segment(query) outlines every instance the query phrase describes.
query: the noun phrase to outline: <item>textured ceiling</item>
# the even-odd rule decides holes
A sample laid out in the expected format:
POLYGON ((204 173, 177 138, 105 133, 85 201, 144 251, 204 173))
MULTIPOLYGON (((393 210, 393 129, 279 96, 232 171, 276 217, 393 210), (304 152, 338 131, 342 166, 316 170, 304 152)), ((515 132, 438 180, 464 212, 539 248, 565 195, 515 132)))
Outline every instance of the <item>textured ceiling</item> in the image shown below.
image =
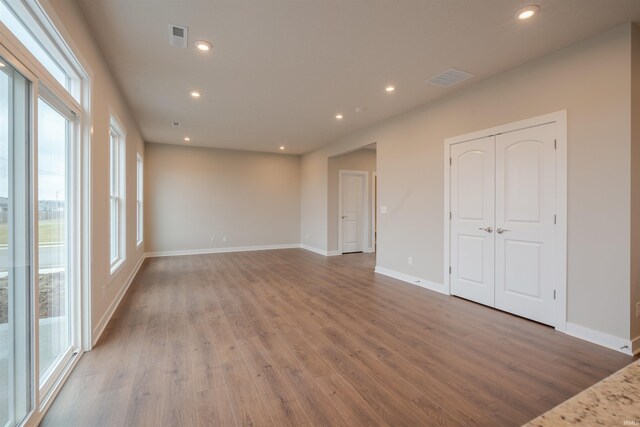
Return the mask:
POLYGON ((287 153, 302 154, 354 131, 417 106, 622 23, 640 19, 640 0, 540 0, 541 12, 529 21, 516 21, 514 12, 532 2, 517 0, 434 0, 412 1, 366 0, 302 1, 78 0, 148 142, 182 144, 183 137, 189 135, 192 145, 275 152, 284 144, 287 153), (449 89, 425 84, 425 80, 451 67, 470 72, 477 76, 449 89), (189 27, 189 48, 181 49, 168 45, 169 23, 189 27), (203 55, 192 46, 196 39, 207 39, 215 45, 213 53, 203 55), (196 101, 188 95, 193 88, 202 91, 202 97, 196 101), (388 83, 396 87, 394 94, 384 92, 388 83), (171 121, 181 121, 181 129, 171 128, 171 121), (345 114, 341 122, 333 117, 338 113, 345 114), (354 107, 364 107, 364 111, 356 114, 354 107))

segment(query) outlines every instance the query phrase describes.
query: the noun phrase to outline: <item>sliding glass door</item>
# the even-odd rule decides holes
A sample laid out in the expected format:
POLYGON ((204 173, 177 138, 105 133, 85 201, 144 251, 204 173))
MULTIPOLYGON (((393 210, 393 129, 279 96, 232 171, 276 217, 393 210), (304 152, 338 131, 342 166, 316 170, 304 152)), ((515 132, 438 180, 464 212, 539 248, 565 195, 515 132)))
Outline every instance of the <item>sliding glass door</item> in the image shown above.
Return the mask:
POLYGON ((37 214, 38 236, 39 335, 39 371, 41 388, 46 388, 48 378, 57 379, 56 366, 66 366, 65 359, 69 357, 72 349, 72 305, 68 263, 68 191, 69 185, 68 163, 71 128, 71 120, 44 100, 38 99, 38 137, 37 164, 38 210, 37 214))
POLYGON ((33 298, 33 289, 31 285, 30 187, 30 140, 29 136, 30 122, 30 82, 0 57, 0 426, 19 424, 32 407, 31 340, 31 302, 33 298))
POLYGON ((88 188, 81 178, 90 174, 90 154, 89 122, 82 120, 89 88, 89 77, 57 31, 37 0, 0 0, 0 427, 31 425, 38 418, 81 353, 83 340, 90 342, 88 323, 83 325, 81 318, 90 319, 90 289, 88 269, 90 257, 88 188), (86 299, 87 307, 81 307, 80 296, 86 299), (83 282, 87 293, 80 291, 83 282))

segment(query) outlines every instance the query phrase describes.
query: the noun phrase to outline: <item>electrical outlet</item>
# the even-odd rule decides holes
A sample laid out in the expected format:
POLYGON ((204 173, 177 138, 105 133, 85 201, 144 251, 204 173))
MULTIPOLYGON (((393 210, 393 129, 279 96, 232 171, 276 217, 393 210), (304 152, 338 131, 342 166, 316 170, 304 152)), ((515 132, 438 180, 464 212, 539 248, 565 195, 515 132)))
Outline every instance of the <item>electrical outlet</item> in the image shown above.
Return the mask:
POLYGON ((636 318, 640 317, 640 302, 637 302, 636 305, 636 318))
POLYGON ((408 257, 408 265, 412 266, 413 264, 413 259, 412 257, 408 257))
POLYGON ((309 236, 307 233, 305 236, 305 240, 309 241, 307 240, 309 240, 309 236))
POLYGON ((212 244, 213 243, 215 242, 215 236, 211 236, 210 240, 212 244))
POLYGON ((227 242, 227 236, 223 236, 222 240, 223 242, 227 242))

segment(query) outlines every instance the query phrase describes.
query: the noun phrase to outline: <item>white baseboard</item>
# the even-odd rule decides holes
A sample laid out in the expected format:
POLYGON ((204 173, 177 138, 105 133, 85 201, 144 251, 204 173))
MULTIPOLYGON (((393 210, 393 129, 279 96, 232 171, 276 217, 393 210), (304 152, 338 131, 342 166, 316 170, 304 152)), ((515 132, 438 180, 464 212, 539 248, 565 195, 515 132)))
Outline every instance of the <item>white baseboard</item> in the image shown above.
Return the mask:
MULTIPOLYGON (((571 336, 596 344, 624 353, 629 355, 633 355, 633 349, 632 341, 598 331, 579 325, 567 322, 566 328, 563 332, 571 336)), ((640 336, 633 340, 636 341, 636 352, 640 350, 638 347, 640 344, 640 336)))
MULTIPOLYGON (((299 247, 306 250, 325 256, 335 256, 342 255, 342 253, 338 250, 334 250, 328 251, 313 247, 308 245, 302 244, 300 244, 299 247)), ((369 249, 362 252, 366 253, 373 253, 374 251, 373 249, 369 249)))
POLYGON ((95 346, 105 329, 130 286, 147 256, 143 254, 127 279, 113 301, 92 332, 91 347, 95 346))
POLYGON ((414 276, 399 272, 380 266, 375 266, 375 272, 380 274, 400 280, 418 286, 437 292, 448 295, 450 294, 445 289, 444 284, 440 284, 433 282, 414 276))
POLYGON ((281 244, 277 245, 268 245, 254 246, 234 247, 210 248, 187 250, 165 251, 149 252, 144 255, 148 258, 156 257, 173 256, 194 255, 223 253, 240 252, 251 251, 270 250, 285 249, 300 248, 301 244, 281 244))
POLYGON ((329 251, 321 249, 304 244, 300 244, 299 247, 306 250, 313 252, 320 255, 327 256, 334 256, 339 255, 341 254, 337 251, 329 251))

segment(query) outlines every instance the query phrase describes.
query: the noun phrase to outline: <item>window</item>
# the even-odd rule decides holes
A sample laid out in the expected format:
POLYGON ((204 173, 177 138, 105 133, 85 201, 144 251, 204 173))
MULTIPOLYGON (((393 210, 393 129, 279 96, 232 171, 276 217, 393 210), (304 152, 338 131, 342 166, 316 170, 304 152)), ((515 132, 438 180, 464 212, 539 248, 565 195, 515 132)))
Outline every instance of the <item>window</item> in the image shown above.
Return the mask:
POLYGON ((140 154, 138 152, 137 157, 137 191, 136 204, 137 226, 137 245, 140 246, 143 241, 143 160, 140 154))
POLYGON ((110 238, 110 253, 111 273, 113 276, 125 260, 125 245, 126 239, 125 230, 126 226, 125 219, 125 200, 124 196, 125 192, 125 133, 123 128, 116 119, 112 115, 110 130, 110 238))
POLYGON ((30 247, 30 209, 29 196, 30 178, 28 132, 30 121, 30 83, 4 60, 0 59, 0 150, 0 250, 2 254, 0 258, 0 426, 19 424, 31 409, 31 364, 30 339, 32 331, 30 247))
POLYGON ((71 298, 68 262, 69 238, 69 195, 67 190, 70 184, 69 156, 72 130, 73 114, 60 112, 40 97, 38 101, 38 169, 37 173, 38 187, 38 214, 39 296, 39 373, 42 383, 46 382, 58 360, 69 353, 71 344, 71 298))
POLYGON ((80 100, 88 101, 89 77, 48 17, 46 3, 33 0, 0 0, 0 130, 0 426, 31 425, 42 413, 43 404, 61 384, 60 380, 82 348, 83 332, 90 331, 90 325, 81 323, 80 290, 90 262, 88 238, 84 233, 90 211, 87 199, 80 199, 86 190, 83 185, 90 172, 87 151, 90 147, 88 138, 90 121, 84 113, 89 111, 90 104, 83 105, 80 100))
POLYGON ((47 70, 63 87, 68 88, 67 74, 65 72, 45 50, 32 34, 27 27, 9 8, 6 4, 0 1, 0 19, 20 41, 36 58, 47 70))

